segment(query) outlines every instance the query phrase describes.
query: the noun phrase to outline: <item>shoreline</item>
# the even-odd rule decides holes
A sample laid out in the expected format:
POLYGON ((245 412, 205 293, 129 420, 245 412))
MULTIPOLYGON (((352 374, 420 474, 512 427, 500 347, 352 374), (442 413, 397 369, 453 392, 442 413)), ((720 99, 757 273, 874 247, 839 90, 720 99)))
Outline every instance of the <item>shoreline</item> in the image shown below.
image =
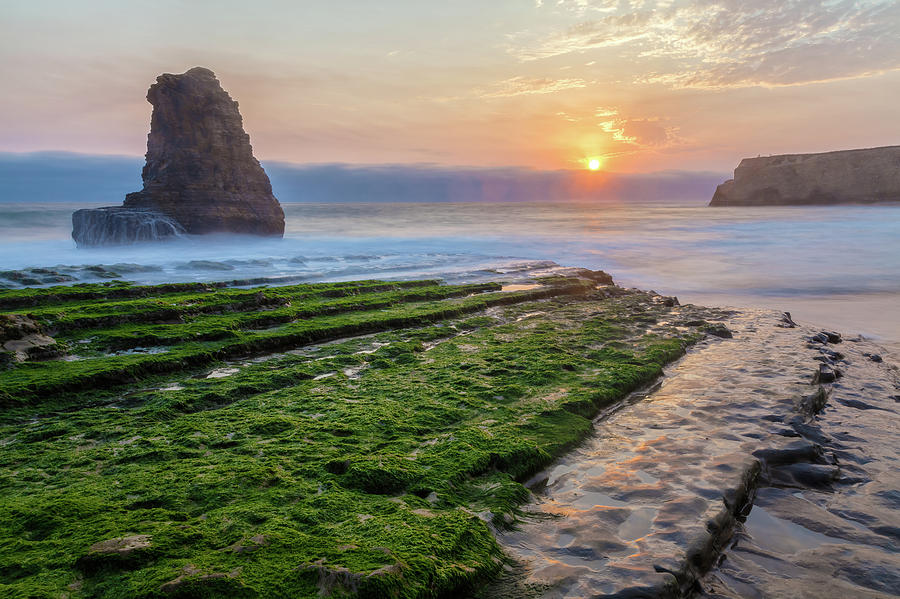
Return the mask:
POLYGON ((678 295, 688 301, 703 305, 712 305, 724 308, 764 310, 774 310, 791 313, 797 323, 813 328, 834 328, 854 337, 860 335, 883 347, 896 361, 900 361, 900 322, 886 323, 883 316, 892 312, 898 298, 895 294, 885 292, 881 294, 856 295, 850 294, 827 297, 795 296, 739 296, 731 294, 691 293, 678 295), (855 307, 851 313, 845 310, 850 303, 855 307))
MULTIPOLYGON (((6 240, 2 271, 41 267, 91 283, 120 278, 160 284, 174 281, 240 280, 264 284, 267 277, 283 277, 281 284, 374 278, 400 279, 441 277, 453 284, 513 276, 513 268, 542 261, 615 271, 622 286, 650 289, 702 305, 729 305, 787 310, 803 321, 900 341, 900 318, 888 303, 900 301, 900 250, 894 224, 900 216, 897 205, 867 209, 843 208, 728 209, 721 213, 690 202, 598 204, 430 204, 425 211, 410 211, 409 206, 390 204, 288 205, 287 237, 277 243, 256 239, 207 237, 202 240, 75 252, 70 237, 72 207, 58 210, 25 207, 28 216, 0 206, 0 237, 6 240)), ((47 275, 19 272, 13 276, 40 279, 47 275)))
MULTIPOLYGON (((601 422, 594 415, 662 374, 663 389, 674 378, 664 375, 708 348, 736 344, 728 323, 742 313, 679 304, 674 298, 613 286, 605 273, 562 268, 526 288, 513 277, 506 292, 498 284, 436 285, 434 281, 336 283, 248 289, 182 285, 158 289, 101 286, 55 291, 38 291, 15 306, 67 345, 59 351, 81 353, 80 360, 57 363, 53 377, 42 361, 0 372, 7 410, 0 435, 13 456, 4 461, 0 474, 11 484, 10 468, 32 470, 31 454, 50 465, 76 447, 98 461, 99 473, 81 473, 85 481, 109 471, 131 472, 129 500, 115 499, 116 509, 169 511, 165 518, 188 523, 201 544, 192 554, 168 548, 169 526, 93 525, 109 539, 75 533, 74 563, 57 570, 59 579, 78 587, 72 598, 100 592, 106 571, 119 571, 132 597, 160 591, 268 595, 257 576, 296 553, 297 539, 286 545, 285 531, 319 527, 334 517, 316 497, 331 490, 348 506, 360 501, 360 522, 334 521, 318 533, 322 539, 334 538, 335 547, 313 550, 288 582, 301 597, 340 587, 350 591, 424 594, 414 573, 425 567, 445 589, 471 587, 496 573, 504 564, 493 537, 521 520, 531 492, 522 483, 583 448, 601 422), (205 537, 222 522, 215 499, 203 512, 166 498, 182 484, 168 477, 151 500, 141 479, 181 453, 194 465, 178 467, 179 477, 194 477, 236 450, 271 454, 277 469, 251 485, 257 506, 281 524, 246 523, 224 549, 205 537), (354 405, 363 399, 377 414, 389 406, 416 422, 433 409, 447 415, 469 409, 465 427, 403 450, 374 450, 379 462, 351 457, 368 435, 382 435, 396 416, 371 426, 354 405), (424 562, 396 536, 370 529, 377 522, 422 528, 419 534, 462 535, 446 557, 424 562), (301 481, 312 474, 305 462, 285 461, 302 435, 316 448, 319 436, 331 447, 317 491, 301 481), (265 496, 292 496, 291 485, 305 489, 295 500, 308 507, 299 529, 265 496), (252 427, 235 441, 208 432, 236 415, 253 406, 242 418, 252 427), (440 385, 412 396, 423 405, 404 407, 390 398, 410 392, 432 376, 440 385), (202 434, 196 443, 170 436, 172 425, 202 434), (120 432, 91 433, 97 422, 119 423, 120 432), (164 347, 197 347, 166 362, 164 347), (150 429, 129 432, 134 417, 150 429), (315 404, 298 412, 295 396, 315 404), (151 429, 169 441, 148 441, 151 429), (380 546, 362 542, 372 533, 380 546), (19 376, 30 368, 40 379, 19 376), (335 329, 327 319, 345 319, 335 329), (86 384, 97 392, 79 392, 86 384)), ((743 502, 733 498, 728 509, 712 517, 720 523, 696 558, 708 565, 730 536, 743 502)), ((663 581, 661 589, 689 589, 706 570, 675 561, 668 566, 678 584, 663 581)), ((19 513, 42 494, 18 482, 19 513)), ((6 311, 29 292, 0 291, 6 311)), ((745 472, 731 496, 753 495, 745 472)), ((64 528, 41 532, 33 552, 43 539, 74 534, 64 528)), ((436 434, 444 423, 428 419, 417 425, 436 434)), ((227 485, 220 491, 239 507, 244 500, 227 485)), ((87 486, 67 501, 82 501, 98 491, 87 486)), ((48 495, 24 522, 46 513, 48 495)), ((26 586, 31 577, 25 572, 13 579, 26 586)), ((34 537, 25 524, 18 534, 34 537)), ((665 578, 653 563, 652 576, 665 578)), ((415 431, 413 441, 430 435, 415 431)), ((238 472, 251 464, 228 466, 238 472)))
MULTIPOLYGON (((885 321, 884 316, 893 313, 894 304, 900 300, 900 295, 892 292, 857 294, 847 293, 817 296, 799 293, 792 295, 759 295, 751 293, 680 291, 668 285, 654 286, 664 294, 676 296, 690 303, 738 310, 751 309, 789 311, 797 322, 813 327, 830 327, 866 337, 882 345, 891 355, 900 361, 900 319, 885 321), (851 311, 846 310, 849 305, 855 308, 851 311)), ((60 285, 94 285, 108 283, 127 282, 134 285, 211 285, 219 287, 285 286, 302 283, 322 283, 354 280, 352 275, 333 278, 300 274, 273 276, 257 276, 229 279, 221 274, 216 280, 200 283, 193 276, 173 284, 151 280, 126 281, 142 271, 136 264, 120 264, 40 269, 33 275, 28 269, 3 273, 27 284, 5 287, 12 290, 32 287, 42 279, 38 289, 60 285), (76 270, 82 270, 92 279, 67 281, 64 277, 77 276, 76 270)), ((478 283, 501 277, 506 285, 529 286, 534 284, 533 278, 576 270, 581 267, 563 266, 550 261, 517 261, 484 271, 458 273, 433 270, 424 274, 425 278, 445 280, 452 283, 478 283)), ((631 278, 620 281, 629 288, 641 289, 651 287, 631 278)), ((357 255, 344 257, 349 263, 370 261, 372 256, 357 255)), ((405 275, 378 277, 388 281, 403 281, 405 275)), ((231 268, 226 262, 220 266, 210 265, 213 271, 231 268)), ((329 258, 326 263, 336 261, 329 258)))

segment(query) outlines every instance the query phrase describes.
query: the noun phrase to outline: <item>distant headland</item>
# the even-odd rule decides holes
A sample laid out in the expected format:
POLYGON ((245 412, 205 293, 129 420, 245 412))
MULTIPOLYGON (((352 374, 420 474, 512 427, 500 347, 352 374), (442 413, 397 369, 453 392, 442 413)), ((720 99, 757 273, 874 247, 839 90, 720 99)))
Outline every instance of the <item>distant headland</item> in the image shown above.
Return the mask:
POLYGON ((205 68, 195 67, 182 74, 162 74, 149 89, 147 99, 153 106, 145 165, 142 172, 143 190, 126 195, 123 206, 79 210, 73 213, 73 236, 78 246, 120 244, 160 239, 179 235, 225 232, 281 237, 284 232, 284 213, 278 201, 274 196, 268 176, 253 155, 248 134, 244 131, 238 105, 220 85, 213 72, 205 68))
POLYGON ((874 148, 849 150, 812 154, 781 155, 743 159, 734 172, 734 178, 718 185, 709 206, 819 205, 861 203, 900 202, 900 145, 874 148))

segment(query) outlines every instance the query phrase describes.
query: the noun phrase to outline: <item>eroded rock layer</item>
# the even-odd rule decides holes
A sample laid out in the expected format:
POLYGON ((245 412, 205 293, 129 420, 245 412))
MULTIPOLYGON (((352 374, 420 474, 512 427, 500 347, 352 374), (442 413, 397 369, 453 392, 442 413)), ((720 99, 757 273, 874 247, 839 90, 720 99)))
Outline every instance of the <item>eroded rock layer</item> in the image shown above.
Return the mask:
POLYGON ((743 159, 734 172, 734 178, 719 185, 709 206, 788 205, 900 202, 900 146, 885 147, 812 154, 783 155, 743 159))
POLYGON ((177 236, 185 232, 183 227, 175 220, 157 211, 147 210, 133 210, 122 207, 106 207, 95 209, 81 209, 73 213, 73 234, 79 246, 94 246, 159 240, 177 236))
POLYGON ((81 210, 73 214, 73 237, 79 245, 100 245, 148 240, 147 222, 159 223, 170 218, 175 226, 164 226, 163 235, 148 237, 156 239, 177 234, 179 228, 189 234, 224 232, 280 237, 284 230, 284 214, 274 195, 267 175, 252 153, 249 137, 243 128, 238 105, 222 88, 212 71, 197 66, 180 75, 162 74, 149 89, 147 99, 153 106, 146 161, 142 172, 143 190, 126 195, 124 207, 81 210), (150 218, 142 218, 140 213, 147 213, 150 218))

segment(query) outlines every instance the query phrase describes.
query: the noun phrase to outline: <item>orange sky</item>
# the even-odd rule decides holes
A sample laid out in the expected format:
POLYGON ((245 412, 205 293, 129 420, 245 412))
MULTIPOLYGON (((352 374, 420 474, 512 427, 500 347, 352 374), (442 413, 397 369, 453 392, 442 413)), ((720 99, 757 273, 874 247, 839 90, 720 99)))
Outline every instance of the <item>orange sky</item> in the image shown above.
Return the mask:
POLYGON ((56 150, 137 155, 144 153, 150 109, 143 96, 156 75, 202 65, 212 69, 240 106, 258 158, 291 162, 406 163, 488 166, 514 165, 545 169, 582 168, 589 156, 603 157, 604 169, 620 172, 646 172, 673 169, 729 171, 745 156, 899 144, 900 130, 900 4, 894 0, 820 1, 780 0, 510 0, 438 2, 247 2, 7 0, 0 7, 0 81, 0 151, 56 150))

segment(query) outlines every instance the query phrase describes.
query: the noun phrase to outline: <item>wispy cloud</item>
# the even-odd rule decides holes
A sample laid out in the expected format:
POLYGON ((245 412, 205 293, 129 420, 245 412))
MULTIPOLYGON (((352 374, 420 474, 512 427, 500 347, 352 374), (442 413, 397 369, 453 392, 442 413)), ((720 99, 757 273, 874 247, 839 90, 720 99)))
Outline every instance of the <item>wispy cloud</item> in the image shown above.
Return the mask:
POLYGON ((610 135, 612 140, 629 145, 641 147, 656 147, 670 145, 678 142, 677 128, 668 126, 658 118, 630 118, 620 115, 619 110, 611 107, 601 107, 596 110, 594 115, 597 120, 597 126, 610 135))
POLYGON ((635 83, 662 83, 674 87, 706 88, 797 85, 830 80, 853 78, 900 69, 900 3, 892 0, 672 0, 563 0, 556 8, 568 9, 581 21, 564 30, 535 37, 523 32, 515 37, 509 51, 521 61, 534 61, 574 53, 600 52, 614 47, 619 58, 633 64, 635 83))
POLYGON ((480 97, 489 98, 509 97, 534 94, 549 94, 571 89, 583 88, 587 86, 587 82, 579 78, 564 78, 560 79, 542 78, 531 78, 520 76, 498 82, 489 88, 476 90, 475 94, 480 97))

